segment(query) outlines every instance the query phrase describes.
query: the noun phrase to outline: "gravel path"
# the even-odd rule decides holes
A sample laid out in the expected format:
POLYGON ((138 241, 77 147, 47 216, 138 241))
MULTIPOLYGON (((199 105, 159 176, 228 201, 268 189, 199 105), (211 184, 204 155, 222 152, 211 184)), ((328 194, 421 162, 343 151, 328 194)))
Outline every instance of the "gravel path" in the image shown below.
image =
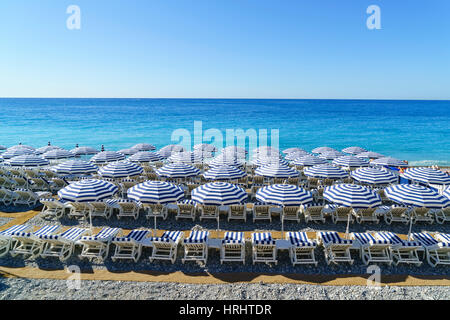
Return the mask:
POLYGON ((306 300, 408 300, 414 299, 435 300, 441 300, 450 299, 450 287, 427 286, 415 287, 397 287, 393 286, 376 289, 363 286, 330 286, 283 284, 243 284, 209 285, 166 283, 127 282, 101 281, 82 281, 79 290, 68 288, 66 281, 62 280, 43 280, 0 278, 0 300, 23 299, 34 299, 38 300, 51 299, 117 299, 126 300, 130 299, 173 300, 185 299, 190 300, 205 300, 209 299, 226 300, 234 299, 241 300, 251 299, 260 300, 291 300, 295 299, 306 300))

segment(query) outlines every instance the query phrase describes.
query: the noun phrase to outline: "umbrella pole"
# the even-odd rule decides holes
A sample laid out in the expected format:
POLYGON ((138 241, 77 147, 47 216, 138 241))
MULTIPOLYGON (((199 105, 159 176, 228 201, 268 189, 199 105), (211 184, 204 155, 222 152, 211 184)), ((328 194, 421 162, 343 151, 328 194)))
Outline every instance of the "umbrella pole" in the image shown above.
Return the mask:
POLYGON ((154 215, 154 229, 153 236, 156 236, 156 230, 157 224, 156 219, 156 215, 154 215))
POLYGON ((348 215, 347 225, 346 230, 346 234, 345 234, 347 239, 348 239, 349 227, 350 223, 351 211, 351 209, 348 215))
POLYGON ((408 236, 407 240, 410 241, 411 237, 412 227, 412 220, 413 222, 412 214, 410 214, 410 224, 409 229, 408 236))
POLYGON ((92 217, 92 213, 90 210, 89 214, 90 222, 90 229, 92 235, 93 232, 92 217))

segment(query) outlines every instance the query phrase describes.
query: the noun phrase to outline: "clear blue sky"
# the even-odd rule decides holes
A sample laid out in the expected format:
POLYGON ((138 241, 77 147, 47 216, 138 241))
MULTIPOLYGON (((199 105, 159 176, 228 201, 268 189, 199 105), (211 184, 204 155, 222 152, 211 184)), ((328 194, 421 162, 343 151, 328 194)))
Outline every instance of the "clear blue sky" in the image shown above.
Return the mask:
POLYGON ((163 97, 248 98, 326 98, 399 99, 450 99, 450 1, 446 0, 340 0, 115 0, 38 0, 1 0, 0 5, 0 97, 163 97), (381 30, 370 30, 366 27, 367 7, 374 4, 381 8, 381 30), (74 4, 81 8, 81 30, 66 29, 67 7, 74 4))

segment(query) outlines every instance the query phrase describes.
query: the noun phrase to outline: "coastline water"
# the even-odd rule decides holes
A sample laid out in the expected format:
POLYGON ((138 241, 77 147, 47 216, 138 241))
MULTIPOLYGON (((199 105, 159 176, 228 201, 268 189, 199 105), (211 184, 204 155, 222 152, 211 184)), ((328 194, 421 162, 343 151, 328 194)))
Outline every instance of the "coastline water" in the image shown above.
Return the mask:
POLYGON ((194 121, 202 121, 203 131, 212 128, 219 129, 225 135, 226 129, 279 130, 279 149, 297 146, 309 151, 318 146, 328 146, 340 149, 355 145, 390 156, 409 161, 411 165, 450 165, 450 149, 447 144, 450 139, 450 101, 325 100, 252 100, 218 99, 28 99, 1 98, 0 103, 0 144, 10 146, 22 143, 38 147, 46 145, 48 141, 61 147, 71 149, 77 144, 99 148, 104 144, 106 150, 120 150, 141 142, 152 143, 158 148, 177 141, 171 141, 171 133, 177 129, 186 129, 192 133, 194 129, 194 121))

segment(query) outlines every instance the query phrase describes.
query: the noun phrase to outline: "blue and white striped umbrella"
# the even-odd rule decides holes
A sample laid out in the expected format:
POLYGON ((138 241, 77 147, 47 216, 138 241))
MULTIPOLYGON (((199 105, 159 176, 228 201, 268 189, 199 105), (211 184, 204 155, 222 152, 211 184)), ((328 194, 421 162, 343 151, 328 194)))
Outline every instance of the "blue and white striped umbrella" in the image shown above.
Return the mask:
POLYGON ((26 145, 18 144, 20 145, 17 145, 7 148, 7 151, 11 150, 22 149, 26 149, 30 150, 34 152, 36 151, 34 147, 26 145))
POLYGON ((355 170, 350 173, 350 176, 356 181, 364 183, 373 185, 382 184, 389 184, 393 183, 398 182, 398 177, 394 174, 386 170, 379 169, 373 168, 361 168, 355 170))
POLYGON ((125 159, 125 155, 122 154, 114 151, 104 151, 95 155, 91 158, 91 162, 93 162, 97 164, 112 162, 123 160, 125 159))
POLYGON ((219 166, 213 167, 204 173, 203 175, 205 179, 218 180, 229 180, 238 179, 246 176, 247 174, 243 171, 234 166, 222 165, 224 166, 219 166))
POLYGON ((341 152, 335 150, 333 151, 327 151, 320 154, 319 157, 326 160, 332 160, 343 156, 345 155, 341 152))
POLYGON ((376 207, 381 205, 382 203, 381 199, 378 193, 366 187, 360 185, 350 184, 339 184, 326 187, 323 195, 325 200, 343 206, 357 208, 371 208, 376 207))
POLYGON ((450 200, 450 186, 448 187, 444 190, 443 195, 450 200))
POLYGON ((309 155, 308 156, 304 156, 293 160, 291 163, 295 165, 304 166, 311 166, 323 164, 327 164, 327 161, 318 157, 309 155))
POLYGON ((343 156, 337 158, 332 161, 332 165, 333 164, 337 166, 349 168, 362 167, 366 167, 370 164, 368 160, 362 158, 358 158, 354 156, 343 156))
POLYGON ((77 182, 72 183, 59 191, 58 192, 58 196, 63 200, 75 202, 91 202, 100 201, 111 197, 118 191, 118 187, 110 182, 101 180, 93 179, 84 179, 77 182))
POLYGON ((307 155, 307 152, 306 151, 302 149, 297 147, 292 147, 294 148, 288 148, 283 150, 282 152, 287 155, 288 154, 296 152, 306 153, 307 155))
POLYGON ((12 166, 31 167, 35 167, 44 166, 49 164, 48 160, 36 155, 21 155, 23 156, 18 156, 11 158, 5 162, 7 164, 12 166))
POLYGON ((272 184, 274 185, 266 186, 259 188, 256 194, 256 199, 261 202, 269 204, 284 206, 298 206, 302 204, 306 204, 313 201, 313 197, 312 193, 304 189, 294 185, 286 184, 272 184))
POLYGON ((138 151, 151 151, 156 150, 156 147, 153 145, 144 143, 140 143, 135 145, 130 149, 134 149, 138 151))
POLYGON ((379 153, 369 151, 367 152, 363 152, 356 155, 356 157, 361 158, 375 159, 382 158, 385 156, 379 153))
POLYGON ((384 166, 401 167, 408 167, 408 164, 401 160, 390 157, 382 157, 384 158, 379 158, 374 160, 369 163, 372 165, 384 166))
POLYGON ((169 163, 171 164, 167 164, 160 168, 155 171, 157 175, 161 177, 172 178, 183 178, 196 176, 200 174, 200 170, 199 169, 187 164, 181 163, 169 163))
POLYGON ((98 168, 98 167, 91 163, 85 161, 79 160, 69 160, 57 165, 57 166, 53 167, 52 170, 53 171, 58 174, 67 174, 72 175, 85 174, 89 174, 97 172, 98 168))
POLYGON ((210 144, 202 143, 204 144, 200 144, 194 145, 193 149, 211 153, 213 152, 217 152, 217 148, 214 145, 210 144))
POLYGON ((131 162, 125 161, 120 161, 118 162, 113 162, 101 168, 98 173, 105 178, 112 178, 114 179, 140 175, 143 171, 143 168, 136 164, 131 162))
POLYGON ((445 172, 431 168, 422 167, 420 168, 408 168, 401 176, 404 178, 415 181, 420 182, 427 184, 431 184, 448 185, 450 184, 450 176, 445 172))
POLYGON ((314 153, 319 154, 326 152, 337 151, 337 150, 330 147, 318 147, 314 149, 310 152, 314 153))
POLYGON ((274 165, 270 165, 262 166, 258 167, 255 171, 255 175, 267 177, 277 178, 281 178, 298 177, 300 173, 296 170, 287 166, 283 165, 276 164, 274 165))
POLYGON ((230 158, 224 157, 216 157, 210 161, 208 163, 210 167, 223 166, 223 165, 234 166, 240 168, 244 167, 243 166, 242 162, 238 160, 230 158))
POLYGON ((83 155, 91 155, 98 154, 99 152, 99 151, 95 149, 90 147, 83 146, 81 147, 77 147, 71 150, 70 151, 76 155, 80 156, 83 155))
POLYGON ((450 206, 450 200, 443 196, 438 193, 432 189, 420 185, 408 184, 400 184, 385 188, 384 191, 387 197, 391 200, 408 206, 423 207, 434 209, 439 209, 450 206))
POLYGON ((191 195, 192 200, 202 204, 209 205, 231 205, 238 204, 242 203, 248 199, 248 195, 244 189, 236 185, 224 182, 212 182, 200 186, 192 190, 191 195))
POLYGON ((49 151, 62 149, 63 148, 56 146, 49 145, 36 149, 36 153, 39 154, 43 154, 49 151))
POLYGON ((181 187, 171 183, 160 181, 146 181, 130 188, 127 192, 128 198, 132 200, 139 201, 143 203, 158 204, 164 204, 173 203, 183 198, 185 193, 181 187))
POLYGON ((157 152, 150 152, 142 151, 144 152, 139 152, 129 157, 128 160, 132 162, 155 162, 163 160, 163 157, 157 152))
POLYGON ((367 152, 367 150, 363 148, 355 146, 351 147, 348 147, 342 150, 342 152, 349 154, 356 155, 365 152, 367 152))
POLYGON ((277 156, 273 157, 259 157, 257 156, 250 162, 254 165, 258 166, 275 165, 282 166, 280 165, 288 166, 289 164, 287 160, 281 159, 277 156))
POLYGON ((14 149, 8 150, 6 152, 2 153, 2 158, 6 160, 6 159, 10 159, 14 157, 26 155, 33 155, 36 153, 33 150, 25 148, 18 148, 14 149))
POLYGON ((198 153, 190 152, 180 152, 178 153, 172 154, 168 159, 169 162, 178 163, 192 164, 197 163, 202 163, 204 162, 204 158, 199 155, 198 153))
POLYGON ((348 173, 342 169, 338 167, 327 164, 321 164, 323 165, 318 165, 310 167, 305 168, 303 173, 307 176, 317 178, 339 179, 340 179, 344 178, 348 176, 348 173))
POLYGON ((183 146, 171 144, 172 145, 169 145, 165 146, 158 151, 159 154, 165 158, 167 158, 171 156, 171 155, 175 153, 182 152, 185 150, 183 146))
POLYGON ((291 161, 296 159, 302 157, 309 155, 306 151, 295 151, 290 153, 285 156, 285 159, 291 161))
POLYGON ((133 155, 139 152, 141 152, 136 149, 130 148, 126 149, 122 149, 117 152, 124 154, 125 155, 133 155))
POLYGON ((43 154, 42 157, 49 160, 60 159, 65 159, 75 157, 75 154, 67 150, 61 149, 54 149, 43 154))

